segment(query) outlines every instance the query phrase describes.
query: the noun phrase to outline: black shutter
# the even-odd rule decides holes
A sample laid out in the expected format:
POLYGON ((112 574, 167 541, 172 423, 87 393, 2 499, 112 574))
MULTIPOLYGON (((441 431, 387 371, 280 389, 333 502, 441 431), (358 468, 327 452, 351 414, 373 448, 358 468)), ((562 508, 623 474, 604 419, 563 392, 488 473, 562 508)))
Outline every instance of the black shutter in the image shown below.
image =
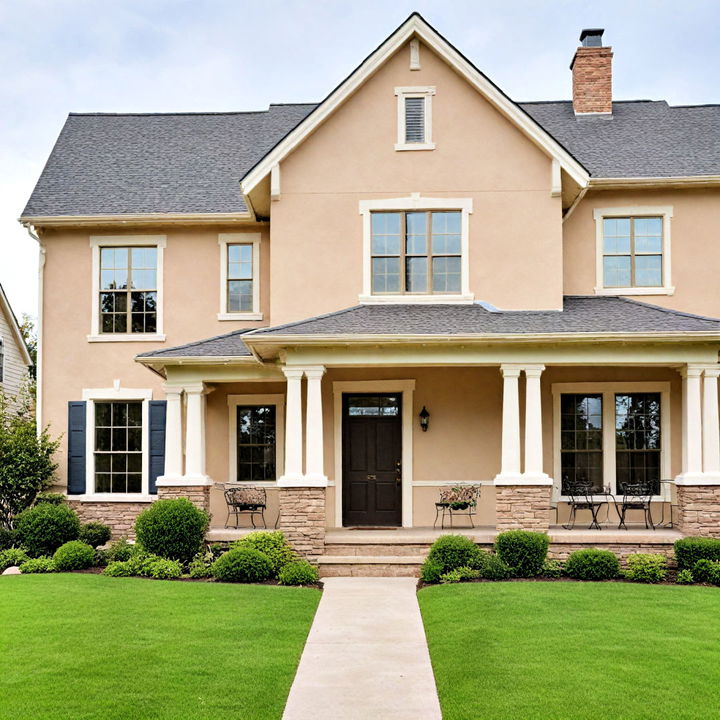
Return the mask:
POLYGON ((86 490, 86 401, 70 401, 68 405, 68 494, 84 494, 86 490))
POLYGON ((167 404, 166 401, 150 401, 149 406, 149 490, 150 494, 157 494, 156 481, 158 477, 164 474, 165 462, 166 411, 167 404))

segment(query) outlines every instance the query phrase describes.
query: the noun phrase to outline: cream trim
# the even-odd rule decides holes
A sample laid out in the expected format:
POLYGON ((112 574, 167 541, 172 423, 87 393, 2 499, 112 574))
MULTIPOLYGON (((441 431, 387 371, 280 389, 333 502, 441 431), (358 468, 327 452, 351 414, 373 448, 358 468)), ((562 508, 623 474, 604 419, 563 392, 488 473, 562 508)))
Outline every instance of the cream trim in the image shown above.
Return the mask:
POLYGON ((659 187, 715 187, 720 185, 720 175, 692 175, 690 176, 656 177, 597 178, 589 178, 589 186, 596 189, 637 189, 659 187))
POLYGON ((412 487, 450 487, 468 485, 478 485, 486 487, 492 487, 496 485, 493 480, 442 480, 438 481, 412 481, 412 487))
POLYGON ((414 14, 389 37, 304 120, 266 155, 241 181, 242 192, 247 196, 270 172, 273 165, 277 164, 300 144, 371 77, 409 40, 416 37, 436 53, 463 77, 535 144, 549 156, 559 159, 562 168, 583 188, 588 184, 589 175, 586 169, 566 150, 526 113, 520 108, 421 18, 414 14))
POLYGON ((553 158, 551 165, 551 197, 560 197, 562 194, 561 166, 559 161, 553 158))
POLYGON ((410 42, 409 46, 410 50, 410 58, 409 69, 412 71, 419 70, 421 69, 420 52, 420 46, 418 38, 413 38, 410 42))
POLYGON ((216 318, 221 321, 233 320, 237 321, 252 320, 262 320, 263 316, 260 310, 260 255, 261 233, 220 233, 217 238, 220 249, 220 310, 216 318), (228 312, 227 307, 227 249, 230 244, 252 244, 253 248, 252 254, 253 270, 253 309, 249 312, 228 312))
POLYGON ((166 213, 130 214, 39 216, 22 216, 17 220, 23 224, 31 224, 37 227, 66 226, 95 226, 104 224, 119 225, 202 224, 224 224, 240 222, 256 222, 255 216, 251 211, 239 213, 166 213))
POLYGON ((417 87, 395 87, 395 93, 397 100, 397 141, 394 147, 395 151, 408 151, 431 150, 435 149, 435 145, 432 139, 432 96, 436 94, 436 88, 432 86, 421 86, 417 87), (424 98, 424 106, 423 110, 424 120, 424 141, 420 143, 406 143, 406 119, 405 98, 424 98))
POLYGON ((402 527, 413 527, 412 487, 413 483, 413 439, 414 407, 413 400, 416 381, 413 379, 398 380, 333 381, 333 400, 334 466, 335 500, 335 527, 343 527, 342 522, 342 397, 343 393, 360 392, 402 393, 402 527))
POLYGON ((596 285, 594 289, 595 294, 605 296, 630 295, 673 295, 675 290, 671 280, 671 219, 673 215, 673 206, 615 206, 603 208, 597 208, 592 211, 596 227, 596 285), (603 257, 604 238, 603 233, 603 218, 626 216, 640 217, 647 216, 661 216, 663 220, 663 239, 662 264, 663 286, 653 287, 613 288, 604 286, 603 257))
POLYGON ((359 201, 359 212, 362 217, 363 227, 363 290, 359 297, 359 302, 381 302, 402 304, 472 302, 474 295, 470 292, 469 273, 469 217, 473 210, 473 202, 471 198, 440 198, 422 197, 418 191, 406 197, 366 200, 359 201), (461 210, 461 293, 450 295, 437 294, 419 295, 372 295, 372 258, 371 245, 372 241, 371 216, 372 211, 386 211, 389 210, 403 211, 416 210, 461 210))
POLYGON ((240 395, 228 395, 227 400, 229 416, 228 454, 229 458, 228 481, 242 487, 247 483, 237 481, 237 415, 236 408, 240 405, 274 405, 276 409, 276 480, 272 482, 254 483, 265 487, 277 487, 277 478, 282 476, 284 471, 285 423, 285 396, 281 394, 244 394, 240 395))
MULTIPOLYGON (((633 392, 660 392, 661 399, 661 479, 670 479, 672 438, 671 433, 671 419, 672 415, 670 382, 584 382, 582 383, 554 383, 551 387, 553 399, 553 461, 555 484, 552 491, 553 501, 565 502, 569 498, 560 495, 562 478, 561 469, 561 430, 560 395, 568 393, 594 393, 603 395, 603 485, 608 486, 616 494, 616 469, 615 410, 614 393, 633 392)), ((670 488, 666 485, 661 487, 662 494, 652 499, 666 501, 670 500, 670 488)))
POLYGON ((156 235, 100 235, 90 236, 89 241, 92 255, 91 304, 91 328, 87 338, 88 342, 165 342, 164 327, 164 275, 163 271, 164 263, 164 251, 166 247, 166 234, 156 235), (128 247, 147 246, 155 246, 157 250, 156 284, 157 288, 157 308, 156 333, 148 334, 139 333, 113 334, 100 334, 99 323, 100 263, 100 247, 128 247))
POLYGON ((95 388, 82 390, 82 398, 86 403, 86 493, 80 497, 83 501, 112 502, 143 502, 142 498, 151 497, 149 491, 149 402, 152 398, 153 393, 152 389, 121 388, 117 386, 112 388, 95 388), (124 400, 136 400, 142 401, 142 470, 141 493, 123 494, 117 493, 95 493, 95 401, 120 401, 124 400))
POLYGON ((111 493, 98 493, 94 494, 72 495, 68 499, 75 501, 86 503, 151 503, 157 499, 157 495, 152 495, 140 493, 115 494, 111 493))

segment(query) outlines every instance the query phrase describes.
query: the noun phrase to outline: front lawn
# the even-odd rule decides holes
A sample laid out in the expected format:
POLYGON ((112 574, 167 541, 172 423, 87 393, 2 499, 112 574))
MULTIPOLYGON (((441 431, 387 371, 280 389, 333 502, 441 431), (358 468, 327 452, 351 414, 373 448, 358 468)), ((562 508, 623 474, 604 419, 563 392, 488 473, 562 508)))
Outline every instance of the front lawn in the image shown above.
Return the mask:
POLYGON ((666 718, 680 720, 718 717, 720 705, 720 589, 703 587, 651 586, 618 583, 516 582, 512 583, 474 583, 424 588, 418 595, 445 720, 546 719, 559 720, 666 718))
POLYGON ((111 578, 90 574, 56 574, 0 577, 0 719, 120 720, 241 718, 245 720, 280 718, 321 593, 314 589, 145 580, 133 578, 111 578))

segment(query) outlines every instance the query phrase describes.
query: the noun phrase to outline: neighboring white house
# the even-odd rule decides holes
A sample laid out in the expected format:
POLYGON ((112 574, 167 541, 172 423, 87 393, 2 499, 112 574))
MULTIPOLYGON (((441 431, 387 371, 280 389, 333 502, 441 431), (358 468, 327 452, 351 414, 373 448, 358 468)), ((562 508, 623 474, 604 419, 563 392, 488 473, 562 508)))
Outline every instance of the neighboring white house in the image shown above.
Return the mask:
POLYGON ((19 325, 3 289, 0 284, 0 391, 11 397, 16 396, 27 379, 29 366, 33 364, 22 336, 19 325))

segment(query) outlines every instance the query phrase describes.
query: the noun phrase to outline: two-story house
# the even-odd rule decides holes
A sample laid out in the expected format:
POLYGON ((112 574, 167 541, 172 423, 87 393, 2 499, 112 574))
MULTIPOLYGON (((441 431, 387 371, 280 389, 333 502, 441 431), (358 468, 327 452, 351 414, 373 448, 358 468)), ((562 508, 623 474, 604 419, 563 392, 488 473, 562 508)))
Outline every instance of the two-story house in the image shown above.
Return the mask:
POLYGON ((573 101, 515 103, 418 14, 413 14, 319 104, 272 105, 267 111, 195 114, 70 114, 21 219, 38 238, 43 267, 38 403, 41 420, 63 436, 62 483, 84 517, 101 519, 125 535, 137 513, 156 497, 186 496, 211 511, 215 530, 226 525, 224 486, 248 484, 266 491, 270 524, 277 520, 301 552, 323 556, 326 537, 342 528, 429 528, 441 489, 467 482, 481 486, 476 523, 487 528, 547 528, 567 518, 573 487, 589 484, 592 497, 621 496, 626 485, 651 484, 653 517, 667 519, 674 504, 676 528, 687 534, 720 534, 720 431, 718 421, 720 271, 720 106, 673 107, 662 101, 612 101, 611 48, 602 45, 602 30, 584 30, 572 62, 573 101))

